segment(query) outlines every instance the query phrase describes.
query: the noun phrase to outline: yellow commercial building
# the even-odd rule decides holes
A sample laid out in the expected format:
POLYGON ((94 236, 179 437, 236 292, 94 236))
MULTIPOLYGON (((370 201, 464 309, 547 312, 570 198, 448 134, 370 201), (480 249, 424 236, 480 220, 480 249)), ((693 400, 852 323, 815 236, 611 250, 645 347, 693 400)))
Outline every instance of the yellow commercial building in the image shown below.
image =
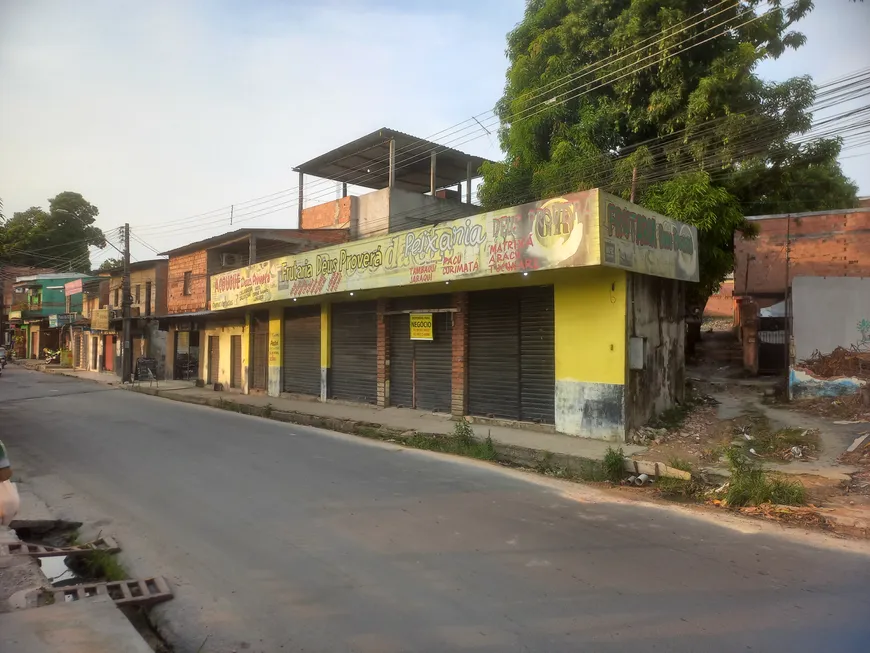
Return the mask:
POLYGON ((208 353, 204 358, 203 375, 211 382, 249 392, 249 375, 261 373, 269 395, 285 393, 449 413, 477 418, 536 423, 561 433, 614 441, 682 398, 685 330, 683 303, 685 283, 698 281, 698 242, 696 229, 594 189, 495 212, 478 214, 264 261, 210 277, 210 304, 213 312, 248 310, 244 325, 223 326, 217 321, 207 323, 208 353))

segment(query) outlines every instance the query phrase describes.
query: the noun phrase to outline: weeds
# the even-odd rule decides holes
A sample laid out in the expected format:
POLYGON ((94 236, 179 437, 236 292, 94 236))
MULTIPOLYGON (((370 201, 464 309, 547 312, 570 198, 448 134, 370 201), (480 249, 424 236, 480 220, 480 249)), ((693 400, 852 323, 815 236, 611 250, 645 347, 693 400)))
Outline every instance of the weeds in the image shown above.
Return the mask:
POLYGON ((493 440, 488 436, 482 441, 475 438, 473 430, 469 422, 462 417, 456 424, 452 434, 445 436, 433 434, 425 434, 417 433, 404 440, 404 444, 415 448, 469 457, 484 460, 494 460, 497 456, 493 440))
POLYGON ((625 457, 622 448, 615 449, 608 447, 603 460, 604 476, 613 483, 618 483, 625 477, 625 457))
POLYGON ((802 484, 797 481, 788 480, 778 475, 767 473, 749 459, 742 447, 733 446, 727 450, 726 454, 731 474, 725 497, 728 505, 735 506, 757 505, 767 503, 790 505, 801 505, 806 503, 806 490, 802 484))
POLYGON ((690 462, 676 456, 672 456, 668 461, 668 466, 679 470, 691 473, 692 471, 692 466, 690 462))
POLYGON ((274 409, 272 404, 271 403, 267 403, 263 409, 262 414, 263 418, 271 418, 274 409))
POLYGON ((802 447, 808 447, 813 451, 818 448, 819 437, 817 432, 798 428, 784 428, 773 432, 769 428, 760 430, 752 434, 754 440, 750 442, 758 455, 779 455, 795 446, 802 447))
POLYGON ((91 579, 110 581, 119 581, 129 578, 129 574, 119 561, 116 555, 105 551, 96 550, 88 554, 70 558, 70 567, 79 577, 91 579))

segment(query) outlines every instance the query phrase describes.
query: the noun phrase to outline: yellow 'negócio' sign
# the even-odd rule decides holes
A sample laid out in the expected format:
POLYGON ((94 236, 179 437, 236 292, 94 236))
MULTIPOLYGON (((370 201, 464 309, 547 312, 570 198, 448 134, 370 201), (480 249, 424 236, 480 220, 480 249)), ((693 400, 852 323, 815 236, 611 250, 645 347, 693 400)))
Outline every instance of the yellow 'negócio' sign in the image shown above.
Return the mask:
POLYGON ((412 313, 410 316, 410 340, 433 340, 433 313, 412 313))
POLYGON ((556 268, 605 265, 668 278, 698 281, 697 229, 645 210, 595 189, 497 211, 489 212, 379 237, 374 237, 269 260, 211 277, 211 309, 220 310, 282 300, 361 290, 424 284, 556 268))

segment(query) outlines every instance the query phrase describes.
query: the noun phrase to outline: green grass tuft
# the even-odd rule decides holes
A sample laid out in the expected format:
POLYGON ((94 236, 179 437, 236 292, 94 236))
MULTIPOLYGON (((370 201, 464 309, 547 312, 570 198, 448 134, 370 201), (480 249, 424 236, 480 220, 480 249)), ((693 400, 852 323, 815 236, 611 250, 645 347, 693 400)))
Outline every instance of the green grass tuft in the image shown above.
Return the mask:
POLYGON ((605 477, 613 483, 619 483, 625 476, 625 457, 622 448, 615 449, 608 447, 603 460, 603 465, 605 477))
POLYGON ((731 447, 726 452, 731 475, 725 497, 729 506, 755 506, 765 503, 789 505, 802 505, 806 503, 806 490, 800 482, 786 479, 780 475, 767 473, 751 461, 741 447, 731 447))

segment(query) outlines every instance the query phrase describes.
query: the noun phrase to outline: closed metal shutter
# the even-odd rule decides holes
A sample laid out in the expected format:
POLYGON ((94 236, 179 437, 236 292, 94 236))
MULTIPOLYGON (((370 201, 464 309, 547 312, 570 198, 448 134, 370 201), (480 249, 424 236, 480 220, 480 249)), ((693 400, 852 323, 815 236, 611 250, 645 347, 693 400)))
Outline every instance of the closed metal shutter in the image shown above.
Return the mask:
POLYGON ((219 336, 208 336, 208 358, 209 362, 208 375, 207 384, 213 384, 218 383, 220 362, 219 357, 219 336))
POLYGON ((231 388, 240 388, 242 385, 242 337, 239 335, 233 335, 231 338, 231 379, 230 384, 231 388))
POLYGON ((269 328, 268 313, 253 316, 252 356, 253 370, 251 382, 251 388, 258 390, 266 390, 268 379, 268 346, 269 328))
POLYGON ((553 286, 524 288, 519 297, 520 305, 520 412, 522 420, 527 421, 551 424, 555 423, 555 339, 553 286))
POLYGON ((283 390, 287 392, 319 396, 321 391, 320 387, 321 369, 321 313, 320 305, 295 309, 288 309, 285 313, 283 355, 283 390))
POLYGON ((555 420, 555 354, 553 290, 551 286, 469 293, 468 349, 468 410, 470 414, 492 417, 553 424, 555 420))
POLYGON ((376 304, 372 302, 360 302, 352 304, 338 304, 333 307, 332 313, 331 346, 331 374, 329 396, 336 399, 373 403, 377 401, 377 325, 376 304))
POLYGON ((415 370, 416 408, 423 410, 450 412, 451 404, 452 360, 452 330, 450 313, 433 313, 433 341, 414 341, 415 370))
POLYGON ((413 388, 414 384, 414 343, 410 339, 410 318, 409 314, 390 315, 390 405, 410 408, 414 406, 413 388))
MULTIPOLYGON (((423 410, 449 412, 451 400, 452 356, 452 315, 448 313, 433 313, 433 341, 411 341, 410 336, 410 315, 406 313, 390 315, 390 404, 396 406, 414 407, 423 410)), ((451 295, 435 295, 431 296, 395 299, 391 304, 390 311, 413 310, 423 312, 430 310, 448 308, 451 303, 451 295)))
POLYGON ((469 293, 468 346, 468 410, 470 414, 507 419, 518 420, 520 416, 519 387, 519 306, 516 289, 486 291, 469 293))

